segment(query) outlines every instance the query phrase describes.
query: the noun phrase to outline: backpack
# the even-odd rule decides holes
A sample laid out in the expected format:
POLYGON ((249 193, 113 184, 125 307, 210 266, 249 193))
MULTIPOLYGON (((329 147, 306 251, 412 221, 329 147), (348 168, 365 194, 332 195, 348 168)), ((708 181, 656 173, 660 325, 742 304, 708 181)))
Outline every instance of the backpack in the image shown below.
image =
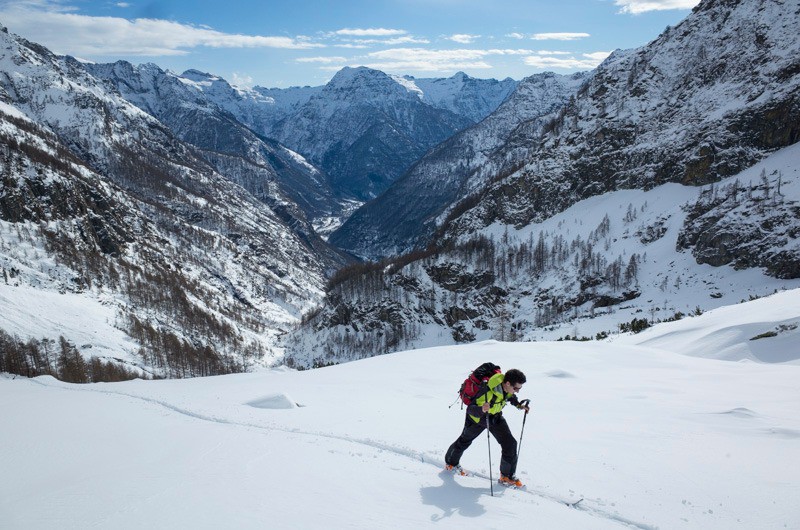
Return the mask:
POLYGON ((487 362, 472 371, 462 384, 459 390, 459 395, 464 405, 470 405, 472 402, 481 386, 492 376, 501 372, 501 368, 493 363, 487 362))

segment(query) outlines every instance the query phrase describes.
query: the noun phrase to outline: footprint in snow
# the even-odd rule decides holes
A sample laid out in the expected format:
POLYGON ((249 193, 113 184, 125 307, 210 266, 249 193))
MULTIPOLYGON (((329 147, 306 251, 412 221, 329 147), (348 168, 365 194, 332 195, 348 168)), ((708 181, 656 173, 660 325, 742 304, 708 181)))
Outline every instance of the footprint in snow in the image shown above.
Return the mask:
POLYGON ((556 378, 575 378, 576 376, 571 373, 567 372, 563 370, 555 370, 548 372, 544 375, 546 375, 549 377, 556 378))

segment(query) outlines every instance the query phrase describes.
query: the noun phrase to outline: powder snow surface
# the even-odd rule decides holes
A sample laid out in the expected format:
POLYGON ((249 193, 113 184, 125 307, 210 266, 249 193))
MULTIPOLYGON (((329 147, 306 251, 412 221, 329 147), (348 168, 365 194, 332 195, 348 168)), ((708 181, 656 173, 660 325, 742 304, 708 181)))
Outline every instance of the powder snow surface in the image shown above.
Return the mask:
MULTIPOLYGON (((0 528, 71 528, 507 528, 610 529, 614 528, 767 529, 800 528, 800 488, 795 467, 800 458, 800 365, 709 359, 729 349, 757 344, 754 357, 769 351, 777 358, 790 358, 799 341, 791 326, 800 321, 800 289, 712 311, 698 317, 660 325, 644 333, 603 342, 481 343, 408 351, 313 371, 298 372, 282 369, 200 379, 69 385, 44 376, 34 380, 0 376, 0 452, 0 528), (490 489, 486 437, 480 437, 461 461, 474 477, 453 477, 442 472, 444 452, 460 431, 464 412, 448 407, 468 370, 487 360, 525 371, 529 379, 519 396, 533 400, 521 446, 519 475, 528 490, 490 489), (751 333, 775 330, 777 335, 749 341, 751 333), (565 507, 559 500, 585 498, 577 508, 565 507)), ((523 414, 511 407, 505 414, 516 437, 521 434, 523 414)), ((493 476, 496 480, 500 449, 492 440, 493 476)))

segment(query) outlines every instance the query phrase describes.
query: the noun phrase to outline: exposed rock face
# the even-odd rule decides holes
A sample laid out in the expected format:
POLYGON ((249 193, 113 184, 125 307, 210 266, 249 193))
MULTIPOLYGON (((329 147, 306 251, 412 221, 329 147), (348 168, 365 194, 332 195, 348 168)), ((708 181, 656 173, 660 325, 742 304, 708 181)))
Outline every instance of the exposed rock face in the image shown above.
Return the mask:
POLYGON ((786 199, 780 192, 780 178, 770 180, 765 173, 760 186, 742 186, 736 182, 707 194, 695 203, 687 207, 688 216, 677 241, 677 250, 690 249, 698 262, 716 266, 732 265, 736 269, 763 268, 772 276, 785 279, 800 278, 800 203, 786 199))
POLYGON ((75 248, 84 250, 90 248, 112 257, 119 257, 136 238, 133 230, 135 215, 133 211, 114 197, 114 188, 98 182, 79 159, 61 146, 56 136, 27 120, 0 112, 3 126, 0 130, 0 142, 3 146, 3 161, 0 165, 0 180, 3 192, 0 196, 0 219, 15 224, 36 223, 46 219, 55 222, 74 222, 75 248), (26 172, 25 178, 21 178, 21 170, 26 172))

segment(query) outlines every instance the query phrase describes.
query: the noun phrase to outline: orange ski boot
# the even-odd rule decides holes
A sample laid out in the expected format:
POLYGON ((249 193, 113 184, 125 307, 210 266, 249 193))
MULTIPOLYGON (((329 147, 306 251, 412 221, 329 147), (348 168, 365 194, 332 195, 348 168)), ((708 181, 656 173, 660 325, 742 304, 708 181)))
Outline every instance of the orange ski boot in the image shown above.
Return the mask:
POLYGON ((468 476, 468 475, 467 471, 463 469, 460 465, 451 465, 447 464, 445 467, 445 470, 461 476, 468 476))
POLYGON ((509 477, 501 475, 498 483, 504 486, 508 487, 519 488, 523 488, 524 486, 518 478, 514 476, 509 477))

